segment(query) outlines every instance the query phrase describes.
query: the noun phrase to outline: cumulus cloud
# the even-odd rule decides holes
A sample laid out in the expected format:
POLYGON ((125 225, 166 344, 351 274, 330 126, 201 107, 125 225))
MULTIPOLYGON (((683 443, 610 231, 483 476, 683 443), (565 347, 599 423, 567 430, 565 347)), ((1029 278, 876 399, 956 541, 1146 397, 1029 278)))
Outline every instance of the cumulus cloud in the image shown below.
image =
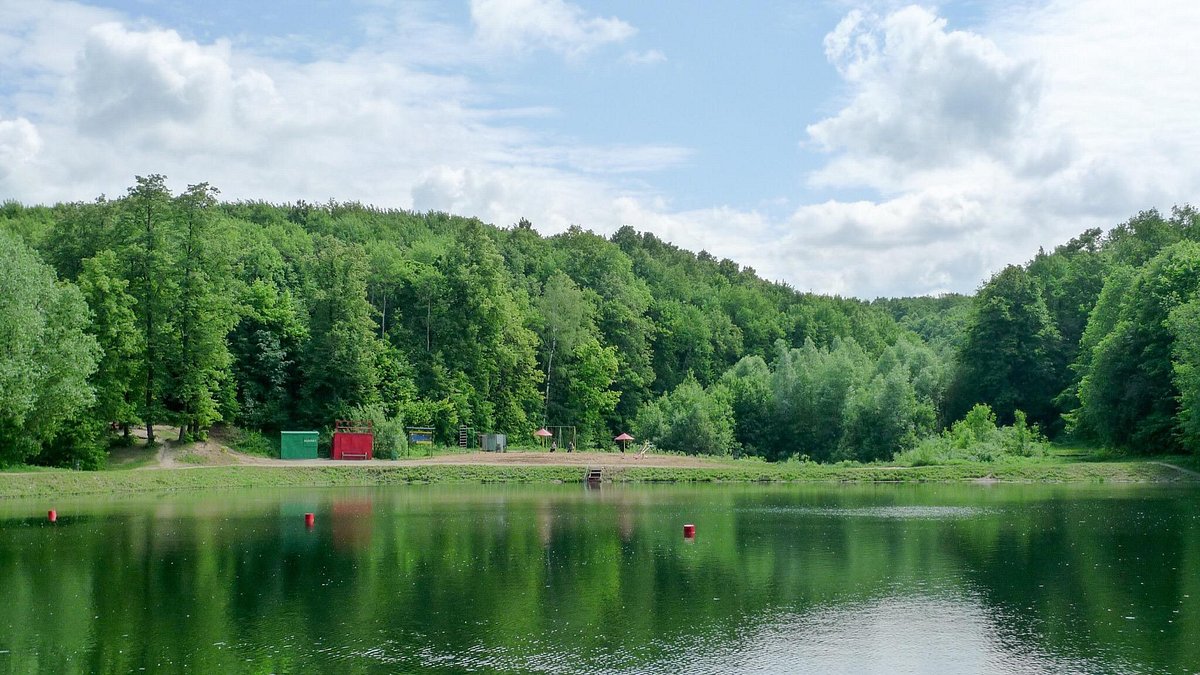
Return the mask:
POLYGON ((620 42, 632 37, 637 31, 633 26, 618 18, 589 17, 581 7, 561 0, 471 0, 471 16, 478 36, 482 43, 490 47, 514 51, 530 51, 541 48, 569 56, 578 56, 604 44, 620 42))
POLYGON ((808 126, 808 133, 822 148, 888 160, 898 172, 932 168, 979 153, 1002 158, 1012 155, 1012 144, 1037 97, 1038 89, 1033 63, 1006 56, 992 41, 974 33, 946 30, 947 22, 923 8, 911 6, 881 18, 866 17, 859 11, 850 12, 825 39, 826 55, 853 91, 851 101, 836 115, 808 126))
POLYGON ((11 120, 0 119, 0 182, 10 175, 20 172, 24 166, 32 162, 41 148, 42 142, 36 127, 28 120, 24 118, 18 118, 11 120))
MULTIPOLYGON (((1145 208, 1187 202, 1200 190, 1200 71, 1196 71, 1200 4, 1178 2, 1150 13, 1114 0, 1055 0, 1012 21, 961 30, 927 9, 909 7, 888 13, 849 12, 825 37, 826 56, 844 83, 843 95, 823 119, 797 119, 795 141, 825 158, 808 179, 809 190, 853 190, 854 199, 820 198, 781 213, 726 206, 717 195, 709 208, 681 209, 653 181, 656 171, 697 160, 692 150, 659 142, 590 144, 539 130, 538 119, 560 113, 541 107, 494 108, 483 85, 449 52, 419 56, 376 34, 361 47, 294 60, 274 49, 221 40, 207 43, 75 3, 38 0, 0 6, 0 197, 34 201, 74 200, 121 193, 136 173, 163 172, 177 185, 209 180, 229 199, 355 199, 386 206, 450 211, 506 226, 525 216, 547 234, 577 224, 606 233, 628 223, 680 245, 736 260, 799 289, 865 296, 971 290, 989 273, 1093 226, 1110 226, 1145 208)), ((570 58, 629 40, 635 29, 621 20, 593 16, 562 0, 475 1, 470 24, 433 33, 475 39, 495 50, 544 50, 570 58)), ((655 61, 659 57, 626 49, 626 60, 655 61)))
POLYGON ((80 58, 76 83, 79 129, 90 135, 124 135, 169 124, 191 127, 214 116, 222 116, 230 112, 231 94, 235 84, 229 63, 229 47, 227 42, 205 47, 183 39, 172 30, 131 31, 116 23, 104 23, 90 30, 80 58))
POLYGON ((1190 116, 1200 103, 1200 76, 1180 64, 1200 62, 1200 49, 1187 36, 1200 28, 1200 6, 1187 3, 1152 12, 1109 0, 1057 0, 1034 12, 1006 13, 1005 22, 985 27, 989 34, 949 29, 946 20, 921 7, 907 7, 882 16, 852 10, 825 38, 826 55, 846 85, 846 102, 835 114, 807 126, 810 143, 830 154, 828 163, 810 175, 810 186, 863 188, 877 192, 877 199, 849 202, 835 200, 796 209, 779 250, 809 251, 818 285, 867 295, 968 289, 1005 264, 1026 261, 1039 246, 1051 246, 1088 227, 1114 225, 1142 209, 1188 202, 1200 187, 1200 130, 1190 116), (1148 51, 1144 42, 1149 35, 1165 35, 1148 51))

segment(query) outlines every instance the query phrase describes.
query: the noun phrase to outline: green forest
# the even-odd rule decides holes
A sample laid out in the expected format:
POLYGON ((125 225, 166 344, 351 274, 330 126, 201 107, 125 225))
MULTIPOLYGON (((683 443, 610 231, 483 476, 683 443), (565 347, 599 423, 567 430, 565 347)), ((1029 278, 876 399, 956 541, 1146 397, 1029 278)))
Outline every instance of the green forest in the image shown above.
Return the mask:
POLYGON ((761 279, 753 269, 702 251, 694 254, 627 225, 608 238, 578 227, 544 237, 526 219, 505 228, 439 212, 417 213, 346 203, 221 202, 216 187, 200 183, 174 195, 161 175, 149 175, 118 198, 40 207, 6 201, 0 209, 0 464, 103 467, 110 448, 131 441, 133 429, 177 428, 179 439, 202 439, 216 423, 273 435, 282 429, 330 429, 338 418, 370 418, 382 428, 433 427, 440 443, 453 443, 460 425, 521 440, 543 425, 575 425, 580 448, 607 448, 622 430, 674 452, 820 461, 917 461, 1036 452, 1045 438, 1066 439, 1134 453, 1200 452, 1200 213, 1189 207, 1143 212, 1109 230, 1089 229, 1067 243, 996 273, 972 295, 864 300, 810 294, 761 279))

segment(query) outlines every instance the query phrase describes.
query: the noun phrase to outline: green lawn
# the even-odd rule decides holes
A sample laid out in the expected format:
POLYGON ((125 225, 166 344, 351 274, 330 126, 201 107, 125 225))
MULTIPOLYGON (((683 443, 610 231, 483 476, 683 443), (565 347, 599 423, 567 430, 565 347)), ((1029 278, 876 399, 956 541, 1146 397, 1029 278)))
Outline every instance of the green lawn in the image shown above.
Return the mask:
MULTIPOLYGON (((39 497, 72 494, 92 494, 256 487, 365 486, 423 483, 458 483, 583 482, 584 468, 577 466, 412 465, 401 461, 389 466, 230 466, 140 471, 118 469, 99 472, 60 470, 24 470, 0 475, 0 498, 39 497)), ((828 465, 794 462, 772 464, 756 460, 732 460, 701 468, 622 467, 605 473, 606 480, 618 482, 900 482, 991 480, 1017 482, 1194 482, 1195 477, 1143 458, 1096 459, 1093 454, 1072 454, 1066 451, 1042 458, 989 463, 967 462, 935 466, 905 467, 847 464, 828 465)), ((1178 466, 1195 466, 1194 458, 1171 457, 1166 460, 1178 466)))

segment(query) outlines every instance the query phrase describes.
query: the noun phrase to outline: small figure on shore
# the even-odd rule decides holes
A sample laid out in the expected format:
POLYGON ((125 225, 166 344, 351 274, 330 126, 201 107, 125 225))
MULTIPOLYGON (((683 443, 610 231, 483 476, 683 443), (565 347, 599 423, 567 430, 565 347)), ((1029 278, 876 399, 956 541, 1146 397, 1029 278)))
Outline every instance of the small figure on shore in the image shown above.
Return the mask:
POLYGON ((550 452, 553 453, 557 450, 557 441, 553 439, 550 448, 550 452))
POLYGON ((571 440, 568 445, 567 450, 568 453, 574 452, 575 448, 575 441, 571 440))

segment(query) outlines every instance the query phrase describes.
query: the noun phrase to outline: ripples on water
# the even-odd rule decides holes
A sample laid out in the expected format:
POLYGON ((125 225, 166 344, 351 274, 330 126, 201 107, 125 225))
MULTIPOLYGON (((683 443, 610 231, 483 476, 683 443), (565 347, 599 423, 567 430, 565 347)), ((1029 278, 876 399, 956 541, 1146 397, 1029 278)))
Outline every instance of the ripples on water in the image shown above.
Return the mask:
POLYGON ((902 488, 669 486, 582 491, 564 487, 428 488, 346 491, 296 491, 214 498, 175 497, 62 510, 59 526, 46 525, 41 504, 24 509, 0 503, 0 672, 348 672, 741 673, 1200 673, 1200 502, 1195 491, 1094 489, 1075 492, 1027 486, 902 488), (697 523, 696 540, 682 539, 681 523, 697 523), (305 511, 319 514, 311 531, 299 521, 305 511))
POLYGON ((893 597, 873 602, 818 609, 808 613, 748 619, 735 633, 700 633, 684 641, 648 644, 630 653, 596 655, 571 651, 533 639, 516 650, 478 644, 462 651, 440 651, 435 645, 413 650, 411 644, 386 640, 369 647, 348 645, 318 650, 336 662, 369 662, 400 667, 420 667, 451 671, 488 671, 607 675, 630 673, 689 673, 723 675, 731 673, 980 673, 1011 674, 1078 673, 1083 674, 1152 672, 1122 662, 1120 658, 1065 657, 1048 653, 1012 634, 993 611, 968 598, 893 597), (648 661, 638 652, 667 654, 648 661))
POLYGON ((949 519, 961 519, 982 516, 990 513, 989 509, 977 507, 943 506, 886 506, 864 507, 810 507, 800 506, 790 507, 778 506, 772 507, 741 509, 749 513, 791 514, 807 516, 823 516, 835 518, 917 519, 922 520, 949 519))

